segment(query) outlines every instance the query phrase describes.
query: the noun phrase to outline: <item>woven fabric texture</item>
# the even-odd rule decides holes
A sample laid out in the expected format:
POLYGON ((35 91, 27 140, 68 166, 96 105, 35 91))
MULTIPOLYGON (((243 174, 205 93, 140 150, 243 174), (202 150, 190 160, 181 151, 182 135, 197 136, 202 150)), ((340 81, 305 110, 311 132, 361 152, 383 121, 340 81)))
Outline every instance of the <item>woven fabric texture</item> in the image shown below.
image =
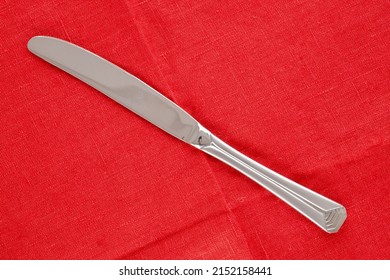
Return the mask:
POLYGON ((390 259, 390 2, 386 0, 277 1, 217 1, 129 0, 111 1, 38 0, 34 1, 2 1, 0 9, 0 204, 0 259, 390 259), (348 212, 348 218, 338 234, 327 234, 260 186, 221 162, 170 136, 85 84, 31 54, 25 45, 34 35, 54 36, 79 45, 109 60, 148 83, 180 106, 221 139, 262 164, 344 205, 348 212))

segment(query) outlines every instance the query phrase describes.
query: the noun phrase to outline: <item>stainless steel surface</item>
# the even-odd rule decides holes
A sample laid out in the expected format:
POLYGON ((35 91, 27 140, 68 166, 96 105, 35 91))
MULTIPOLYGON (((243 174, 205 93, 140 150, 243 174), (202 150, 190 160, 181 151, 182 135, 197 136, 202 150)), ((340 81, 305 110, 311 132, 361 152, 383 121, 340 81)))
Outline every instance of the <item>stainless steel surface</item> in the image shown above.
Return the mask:
POLYGON ((56 38, 42 36, 32 37, 28 43, 28 49, 33 53, 50 63, 85 82, 119 103, 167 132, 180 139, 190 143, 195 140, 199 132, 198 122, 174 103, 140 80, 112 63, 88 51, 70 43, 56 38))
POLYGON ((301 213, 327 232, 332 233, 337 232, 346 218, 346 209, 341 205, 315 192, 310 190, 287 178, 254 161, 231 147, 215 136, 210 133, 209 144, 205 145, 197 145, 201 150, 221 160, 247 176, 274 194, 301 213))
POLYGON ((207 130, 192 117, 177 105, 140 80, 117 66, 94 54, 71 43, 55 38, 43 36, 32 37, 28 43, 28 49, 36 55, 85 82, 119 103, 172 135, 217 158, 241 172, 271 192, 291 206, 329 233, 337 232, 346 218, 346 211, 343 206, 294 182, 254 161, 232 148, 207 130))

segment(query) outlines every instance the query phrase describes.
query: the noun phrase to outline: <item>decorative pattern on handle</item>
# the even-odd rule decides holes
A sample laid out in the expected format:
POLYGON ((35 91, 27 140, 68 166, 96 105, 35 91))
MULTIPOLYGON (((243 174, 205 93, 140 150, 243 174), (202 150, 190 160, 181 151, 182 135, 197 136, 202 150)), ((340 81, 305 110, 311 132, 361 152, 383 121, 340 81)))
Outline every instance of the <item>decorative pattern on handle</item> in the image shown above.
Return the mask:
POLYGON ((346 218, 346 211, 344 207, 340 207, 329 211, 325 213, 325 217, 324 215, 325 221, 326 231, 330 233, 337 232, 345 220, 346 218))
POLYGON ((205 129, 201 129, 202 133, 201 141, 197 143, 193 143, 194 146, 231 166, 256 182, 274 194, 305 216, 328 233, 333 233, 338 231, 347 217, 346 210, 342 205, 323 196, 279 174, 256 162, 234 149, 212 134, 205 129))

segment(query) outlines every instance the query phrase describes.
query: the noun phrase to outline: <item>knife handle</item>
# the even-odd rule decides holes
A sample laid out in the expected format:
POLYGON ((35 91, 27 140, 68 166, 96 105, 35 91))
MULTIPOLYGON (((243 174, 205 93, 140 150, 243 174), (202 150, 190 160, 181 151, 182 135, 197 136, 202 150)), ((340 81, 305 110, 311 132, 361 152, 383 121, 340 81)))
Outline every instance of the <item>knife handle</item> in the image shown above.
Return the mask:
POLYGON ((197 145, 198 148, 216 158, 224 162, 250 178, 284 201, 309 219, 328 233, 333 233, 338 231, 346 218, 346 210, 342 205, 327 198, 281 175, 258 163, 239 152, 224 142, 214 135, 208 132, 207 143, 203 145, 197 145))

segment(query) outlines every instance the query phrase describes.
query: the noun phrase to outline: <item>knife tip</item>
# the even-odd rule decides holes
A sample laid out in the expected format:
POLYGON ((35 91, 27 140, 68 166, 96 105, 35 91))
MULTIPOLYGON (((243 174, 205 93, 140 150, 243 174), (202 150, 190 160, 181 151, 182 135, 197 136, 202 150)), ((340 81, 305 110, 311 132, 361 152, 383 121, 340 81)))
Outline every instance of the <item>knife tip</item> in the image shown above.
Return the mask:
POLYGON ((27 43, 27 47, 30 52, 35 53, 35 52, 44 41, 51 38, 52 37, 39 35, 37 36, 33 36, 32 39, 31 37, 27 43))
POLYGON ((31 38, 30 38, 28 42, 27 43, 27 47, 30 52, 33 52, 36 46, 36 43, 39 42, 41 36, 35 36, 31 38))

